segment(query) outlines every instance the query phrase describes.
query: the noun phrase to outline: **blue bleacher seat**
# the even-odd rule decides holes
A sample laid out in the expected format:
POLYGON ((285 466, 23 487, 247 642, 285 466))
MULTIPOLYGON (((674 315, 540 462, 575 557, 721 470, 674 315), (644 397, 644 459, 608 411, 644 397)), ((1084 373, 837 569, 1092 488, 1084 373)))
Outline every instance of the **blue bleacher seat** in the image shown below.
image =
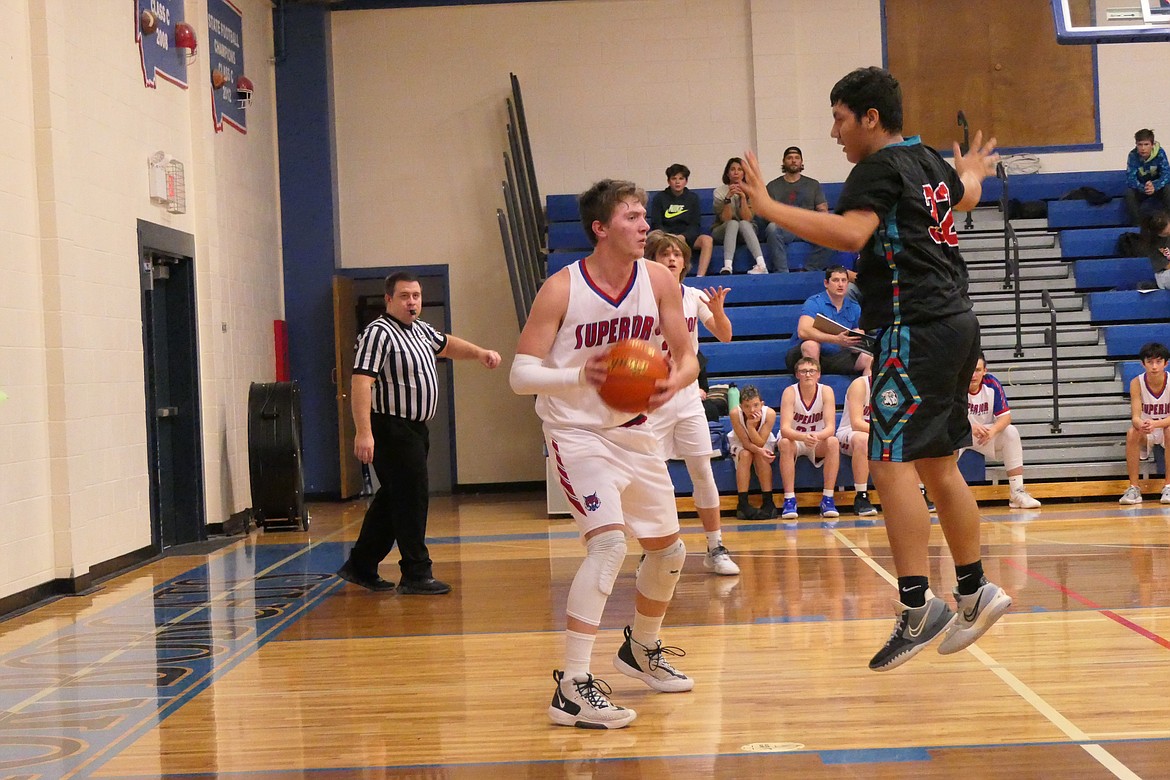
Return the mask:
POLYGON ((731 289, 727 299, 728 306, 753 303, 802 303, 810 296, 824 289, 824 277, 822 272, 808 271, 783 274, 751 275, 710 275, 702 278, 692 277, 687 278, 684 283, 690 286, 701 288, 717 285, 722 285, 731 289))
POLYGON ((549 223, 571 221, 580 221, 577 196, 573 194, 563 194, 561 195, 550 195, 546 197, 546 218, 549 223))
POLYGON ((1129 291, 1094 292, 1088 296, 1089 307, 1092 323, 1122 322, 1163 321, 1170 319, 1170 291, 1158 289, 1147 292, 1129 291))
MULTIPOLYGON (((1126 187, 1124 170, 1100 171, 1023 174, 1009 176, 1009 197, 1023 201, 1040 200, 1053 201, 1075 189, 1086 186, 1098 189, 1110 197, 1122 197, 1126 187)), ((981 197, 981 204, 997 203, 1002 193, 1002 182, 996 178, 984 180, 981 197)))
POLYGON ((788 343, 788 339, 768 339, 749 341, 733 341, 727 344, 716 342, 705 344, 702 350, 708 360, 707 371, 710 376, 731 375, 740 375, 767 369, 772 366, 774 371, 779 372, 785 370, 785 359, 788 343))
POLYGON ((1144 257, 1136 257, 1124 258, 1114 257, 1075 260, 1074 265, 1074 274, 1077 290, 1120 289, 1136 289, 1141 282, 1153 282, 1154 276, 1150 261, 1144 257))
POLYGON ((1137 229, 1124 227, 1068 229, 1060 231, 1059 236, 1062 257, 1069 258, 1109 257, 1117 255, 1118 239, 1122 233, 1133 231, 1137 229))
POLYGON ((1104 326, 1103 330, 1108 356, 1114 358, 1136 356, 1141 346, 1149 342, 1159 342, 1170 346, 1170 323, 1152 323, 1104 326))
POLYGON ((1095 206, 1083 200, 1053 201, 1048 206, 1048 227, 1054 229, 1058 229, 1082 227, 1121 226, 1128 224, 1128 213, 1123 198, 1116 198, 1103 205, 1095 206))
MULTIPOLYGON (((733 339, 740 339, 766 336, 764 337, 790 336, 794 331, 802 309, 802 304, 791 304, 781 305, 770 304, 749 306, 726 306, 725 312, 732 324, 733 339)), ((705 328, 700 331, 700 337, 710 341, 711 338, 705 328)))

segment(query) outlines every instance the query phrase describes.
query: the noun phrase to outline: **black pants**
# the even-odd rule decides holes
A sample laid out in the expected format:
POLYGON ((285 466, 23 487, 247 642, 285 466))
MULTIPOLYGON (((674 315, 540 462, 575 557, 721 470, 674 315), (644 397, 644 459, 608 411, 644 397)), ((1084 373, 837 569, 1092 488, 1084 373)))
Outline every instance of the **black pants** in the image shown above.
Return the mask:
POLYGON ((429 449, 429 432, 425 422, 410 421, 393 415, 371 414, 371 423, 375 446, 372 466, 381 484, 366 513, 358 539, 350 553, 351 566, 361 575, 374 575, 378 564, 390 553, 396 541, 399 548, 402 577, 406 580, 426 579, 432 577, 432 563, 425 541, 429 496, 427 461, 429 449))
POLYGON ((1155 211, 1157 206, 1165 210, 1170 210, 1170 185, 1160 190, 1156 190, 1153 194, 1147 194, 1142 190, 1126 189, 1125 195, 1127 209, 1132 226, 1140 226, 1143 215, 1155 211))

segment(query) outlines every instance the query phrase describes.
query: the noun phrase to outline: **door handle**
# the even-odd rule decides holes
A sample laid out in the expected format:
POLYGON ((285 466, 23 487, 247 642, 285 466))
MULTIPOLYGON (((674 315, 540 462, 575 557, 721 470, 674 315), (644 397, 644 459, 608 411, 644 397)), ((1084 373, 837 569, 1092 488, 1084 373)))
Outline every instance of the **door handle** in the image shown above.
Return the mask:
POLYGON ((177 406, 167 406, 165 407, 161 407, 156 410, 156 418, 174 417, 179 415, 179 410, 177 406))

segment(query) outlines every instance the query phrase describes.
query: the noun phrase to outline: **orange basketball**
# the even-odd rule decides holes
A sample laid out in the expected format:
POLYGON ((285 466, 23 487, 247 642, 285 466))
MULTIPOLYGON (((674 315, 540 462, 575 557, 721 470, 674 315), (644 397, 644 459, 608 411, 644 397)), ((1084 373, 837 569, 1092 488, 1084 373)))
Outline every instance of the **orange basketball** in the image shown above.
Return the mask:
POLYGON ((617 342, 607 353, 608 373, 606 381, 598 390, 602 400, 610 407, 618 411, 633 413, 645 412, 657 381, 668 376, 669 366, 660 348, 648 341, 636 339, 628 339, 617 342))

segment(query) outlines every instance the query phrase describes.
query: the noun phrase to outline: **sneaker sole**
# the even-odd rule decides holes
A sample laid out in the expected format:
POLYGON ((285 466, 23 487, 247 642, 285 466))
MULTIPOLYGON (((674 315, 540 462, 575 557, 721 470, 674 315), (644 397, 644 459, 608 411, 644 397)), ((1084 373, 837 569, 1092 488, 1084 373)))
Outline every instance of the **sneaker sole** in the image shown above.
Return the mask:
POLYGON ((680 680, 674 679, 665 682, 628 664, 619 656, 615 655, 613 661, 614 668, 629 677, 640 680, 649 687, 660 692, 686 692, 693 689, 695 683, 689 678, 680 680))
POLYGON ((626 727, 635 720, 637 713, 633 710, 625 709, 628 715, 618 719, 599 721, 589 720, 565 712, 551 706, 548 709, 548 716, 555 725, 597 730, 617 729, 626 727))
POLYGON ((719 568, 704 561, 704 567, 706 571, 722 576, 734 576, 740 573, 739 567, 732 564, 732 568, 727 568, 721 571, 719 568))
POLYGON ((792 520, 797 519, 800 515, 797 513, 786 513, 781 515, 781 519, 792 520))
POLYGON ((906 663, 932 643, 947 633, 957 620, 958 614, 952 614, 951 619, 936 633, 932 637, 894 657, 881 666, 868 666, 872 671, 883 672, 892 670, 906 663))
POLYGON ((1010 596, 1001 590, 995 599, 982 610, 974 623, 969 628, 960 628, 957 619, 953 624, 938 650, 939 654, 944 655, 954 654, 968 647, 979 639, 1001 617, 1009 610, 1013 602, 1010 596))
POLYGON ((1119 503, 1123 505, 1137 505, 1142 503, 1141 499, 1137 500, 1119 500, 1119 503))

